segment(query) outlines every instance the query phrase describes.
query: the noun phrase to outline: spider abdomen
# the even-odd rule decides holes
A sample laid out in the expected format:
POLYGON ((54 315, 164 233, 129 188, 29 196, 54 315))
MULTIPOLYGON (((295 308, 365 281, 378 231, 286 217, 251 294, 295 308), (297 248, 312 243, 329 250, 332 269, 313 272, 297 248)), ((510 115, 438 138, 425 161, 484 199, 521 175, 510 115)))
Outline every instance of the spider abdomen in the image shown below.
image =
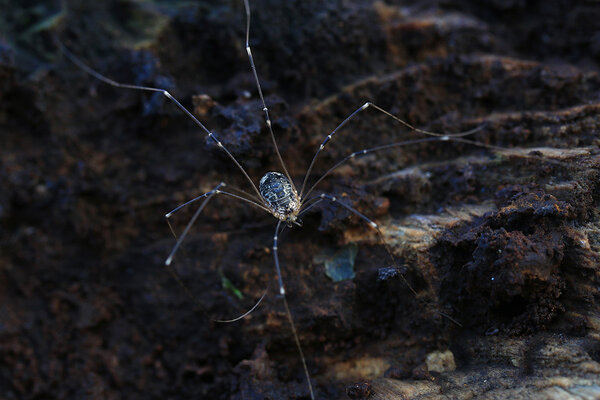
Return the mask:
POLYGON ((299 201, 297 193, 289 180, 286 176, 278 172, 267 172, 261 179, 259 185, 259 190, 266 204, 273 213, 278 219, 285 220, 296 213, 299 207, 299 201))

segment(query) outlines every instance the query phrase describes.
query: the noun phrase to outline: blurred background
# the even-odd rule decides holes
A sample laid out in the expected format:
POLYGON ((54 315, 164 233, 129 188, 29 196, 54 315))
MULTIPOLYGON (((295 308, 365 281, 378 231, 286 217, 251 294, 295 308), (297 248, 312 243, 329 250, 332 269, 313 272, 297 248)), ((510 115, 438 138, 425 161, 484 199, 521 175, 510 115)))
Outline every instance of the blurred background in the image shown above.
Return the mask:
MULTIPOLYGON (((319 189, 335 195, 379 223, 396 260, 392 262, 378 237, 342 207, 324 204, 281 238, 281 261, 288 297, 319 399, 481 398, 596 398, 600 396, 599 223, 598 144, 600 128, 600 3, 596 1, 294 1, 254 0, 252 5, 251 45, 281 152, 298 186, 318 145, 343 119, 369 100, 420 128, 452 133, 484 125, 471 139, 512 150, 498 153, 462 143, 430 143, 359 158, 336 171, 319 189), (347 277, 336 282, 327 268, 347 277), (399 275, 404 275, 417 294, 411 292, 399 275)), ((245 49, 245 13, 242 1, 0 1, 0 399, 308 399, 308 390, 276 287, 271 247, 275 218, 230 199, 213 199, 175 259, 174 268, 202 307, 198 307, 162 266, 175 241, 163 214, 222 182, 250 191, 250 186, 236 167, 185 115, 160 94, 113 88, 83 72, 60 53, 57 39, 88 66, 117 81, 167 89, 207 125, 246 168, 256 184, 266 171, 280 170, 268 135, 245 49), (269 286, 270 291, 259 310, 235 324, 217 324, 212 319, 235 317, 250 308, 269 286)), ((313 179, 352 151, 415 137, 412 132, 374 110, 367 110, 341 130, 320 158, 313 179)), ((194 211, 193 207, 172 217, 175 231, 180 233, 194 211)))

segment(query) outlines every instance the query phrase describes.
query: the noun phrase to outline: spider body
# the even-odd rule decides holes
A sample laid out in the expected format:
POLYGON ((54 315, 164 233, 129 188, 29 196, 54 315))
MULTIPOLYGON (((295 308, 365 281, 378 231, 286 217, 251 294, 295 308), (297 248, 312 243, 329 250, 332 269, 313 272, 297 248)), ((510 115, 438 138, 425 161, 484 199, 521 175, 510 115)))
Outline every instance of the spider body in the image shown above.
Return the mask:
POLYGON ((297 192, 292 184, 286 176, 278 172, 267 172, 261 179, 259 185, 259 190, 265 205, 276 218, 284 222, 289 226, 295 223, 299 224, 297 218, 302 204, 297 192))

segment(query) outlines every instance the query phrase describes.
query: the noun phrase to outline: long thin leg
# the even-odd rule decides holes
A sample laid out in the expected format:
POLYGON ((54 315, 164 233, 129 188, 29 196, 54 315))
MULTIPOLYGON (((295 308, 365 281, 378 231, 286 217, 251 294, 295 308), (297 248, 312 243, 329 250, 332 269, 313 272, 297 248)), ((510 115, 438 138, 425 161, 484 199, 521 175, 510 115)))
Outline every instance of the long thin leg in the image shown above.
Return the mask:
POLYGON ((114 87, 161 93, 171 101, 200 127, 217 146, 222 149, 240 170, 250 183, 254 190, 260 198, 260 192, 245 170, 232 154, 225 147, 206 126, 203 125, 196 117, 165 89, 135 85, 119 83, 103 75, 89 67, 85 64, 71 52, 56 38, 56 43, 66 57, 72 62, 84 71, 99 80, 114 87))
POLYGON ((232 323, 240 320, 251 314, 261 303, 265 297, 268 292, 270 285, 269 287, 268 285, 263 294, 260 298, 254 305, 254 306, 247 311, 239 316, 232 319, 223 320, 221 319, 217 319, 213 320, 214 322, 223 323, 232 323))
POLYGON ((244 0, 244 2, 246 13, 246 39, 245 44, 251 67, 257 87, 258 93, 262 103, 266 122, 279 161, 285 174, 295 191, 296 190, 292 179, 286 167, 277 145, 267 107, 264 98, 261 86, 259 80, 255 64, 249 43, 249 36, 251 16, 249 3, 248 0, 244 0))
POLYGON ((303 202, 302 205, 301 210, 298 215, 298 218, 302 216, 308 212, 311 209, 324 200, 318 196, 319 197, 314 197, 303 202), (311 203, 313 204, 308 204, 311 203))
POLYGON ((345 157, 325 172, 309 189, 303 197, 307 197, 316 188, 318 184, 332 172, 348 161, 354 158, 363 156, 367 154, 388 149, 427 142, 443 141, 452 140, 449 138, 439 137, 427 138, 408 140, 389 144, 354 152, 345 157))
MULTIPOLYGON (((165 268, 171 276, 184 291, 194 304, 195 310, 199 310, 203 312, 210 320, 211 318, 209 312, 205 308, 200 301, 196 298, 188 287, 183 281, 177 272, 172 265, 168 264, 163 264, 165 268)), ((169 220, 167 219, 167 223, 175 239, 177 239, 177 236, 173 227, 169 220)))
POLYGON ((301 199, 310 174, 311 173, 319 153, 324 149, 326 145, 340 129, 344 126, 358 114, 370 107, 371 107, 383 113, 415 132, 427 135, 429 136, 454 138, 470 135, 479 131, 485 126, 485 124, 468 131, 456 133, 440 133, 423 130, 415 127, 371 102, 366 102, 366 103, 353 112, 336 127, 322 142, 316 152, 307 170, 300 192, 301 199))
MULTIPOLYGON (((326 199, 331 201, 331 202, 339 204, 346 209, 366 222, 371 228, 375 229, 379 238, 381 242, 384 246, 395 268, 398 269, 398 266, 390 248, 387 242, 384 237, 382 232, 377 224, 367 217, 352 207, 344 203, 339 201, 336 197, 326 194, 320 194, 321 199, 326 199)), ((417 293, 414 289, 404 277, 401 273, 400 276, 403 281, 412 293, 417 297, 417 293)), ((437 312, 459 326, 462 326, 458 321, 446 314, 436 309, 436 313, 437 312)))
POLYGON ((165 215, 167 219, 175 212, 176 212, 185 206, 200 199, 204 199, 204 200, 194 215, 185 228, 165 262, 168 267, 172 261, 173 257, 188 233, 191 227, 195 222, 204 208, 212 197, 217 194, 221 194, 245 201, 258 207, 269 213, 271 212, 265 207, 253 201, 231 193, 222 191, 220 188, 226 185, 222 182, 212 190, 185 203, 165 215))
MULTIPOLYGON (((491 145, 476 141, 462 138, 463 137, 443 136, 432 137, 417 139, 403 141, 375 147, 354 152, 345 157, 325 172, 310 188, 306 193, 304 197, 307 197, 317 186, 325 178, 332 172, 351 159, 375 152, 379 151, 388 150, 393 148, 428 142, 449 141, 462 143, 499 152, 505 152, 510 151, 510 149, 498 146, 491 145)), ((559 165, 565 165, 565 163, 559 160, 554 160, 535 154, 519 154, 518 157, 540 160, 559 165)))
POLYGON ((273 240, 273 252, 277 274, 280 294, 282 297, 288 319, 293 335, 296 346, 301 359, 310 394, 311 399, 315 400, 313 389, 305 358, 293 319, 292 315, 287 302, 286 296, 279 263, 278 252, 278 237, 282 221, 280 219, 277 224, 273 240))
MULTIPOLYGON (((197 298, 183 281, 172 265, 165 264, 165 267, 169 273, 195 305, 195 310, 200 310, 210 319, 215 322, 222 323, 231 323, 242 319, 249 315, 255 310, 256 310, 263 300, 268 292, 270 286, 268 285, 263 294, 257 302, 247 311, 237 317, 230 319, 222 320, 224 319, 212 319, 207 311, 197 298)), ((172 233, 177 241, 178 237, 173 227, 168 218, 167 219, 167 223, 172 233)))
MULTIPOLYGON (((204 200, 200 206, 197 210, 192 218, 188 223, 183 232, 177 241, 171 252, 165 262, 165 265, 169 266, 171 264, 173 257, 190 230, 202 211, 206 206, 212 197, 217 194, 220 188, 225 184, 222 182, 212 190, 198 197, 192 201, 198 200, 204 198, 204 200)), ((181 208, 180 206, 173 211, 165 215, 168 218, 174 212, 181 208)), ((184 204, 183 206, 190 203, 190 202, 184 204)))
MULTIPOLYGON (((222 190, 218 189, 215 194, 221 194, 235 198, 244 201, 257 207, 269 213, 270 213, 270 210, 262 205, 254 201, 232 193, 226 192, 222 190)), ((185 207, 197 201, 207 197, 212 194, 212 190, 208 192, 203 194, 199 196, 180 205, 166 214, 165 213, 165 218, 169 218, 175 213, 185 207)), ((225 183, 221 182, 220 187, 226 187, 225 183)))
POLYGON ((262 203, 264 201, 260 198, 259 198, 254 194, 249 193, 241 189, 236 187, 228 186, 229 189, 235 191, 240 195, 246 198, 254 201, 258 203, 262 203))
MULTIPOLYGON (((342 202, 338 201, 337 197, 326 194, 320 194, 321 199, 326 199, 332 202, 340 205, 345 208, 352 213, 360 218, 365 222, 372 228, 375 229, 380 239, 384 245, 390 257, 393 264, 395 265, 395 260, 387 243, 384 239, 384 237, 380 229, 377 224, 363 214, 358 211, 352 207, 342 202)), ((416 297, 417 294, 416 292, 404 277, 401 277, 407 286, 416 297)))
MULTIPOLYGON (((171 265, 172 258, 177 250, 180 246, 191 227, 211 198, 217 194, 223 194, 251 203, 268 212, 269 210, 255 202, 234 194, 222 191, 220 188, 226 185, 222 182, 214 188, 214 189, 195 198, 177 207, 173 210, 165 215, 169 227, 172 233, 177 240, 176 244, 164 265, 168 271, 187 295, 195 304, 196 309, 199 309, 208 315, 208 313, 198 300, 184 283, 171 265), (205 199, 188 224, 179 238, 177 236, 169 220, 170 216, 184 207, 201 199, 205 199)), ((260 299, 247 311, 239 316, 232 319, 223 320, 219 319, 211 319, 216 322, 225 323, 234 322, 244 318, 253 312, 260 304, 268 292, 269 287, 267 287, 260 299)))
POLYGON ((244 201, 257 207, 270 214, 271 214, 271 211, 266 207, 252 200, 247 199, 243 197, 232 193, 219 190, 218 193, 244 201))

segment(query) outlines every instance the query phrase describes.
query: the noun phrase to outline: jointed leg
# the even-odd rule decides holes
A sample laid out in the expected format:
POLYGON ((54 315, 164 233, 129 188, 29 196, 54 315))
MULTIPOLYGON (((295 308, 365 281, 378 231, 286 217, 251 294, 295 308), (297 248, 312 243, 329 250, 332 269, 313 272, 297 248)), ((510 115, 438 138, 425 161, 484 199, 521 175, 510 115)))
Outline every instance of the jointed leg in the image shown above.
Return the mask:
POLYGON ((80 60, 73 54, 56 38, 56 43, 66 57, 84 71, 101 81, 114 87, 161 93, 170 100, 182 111, 190 118, 193 120, 196 125, 200 127, 217 146, 222 149, 241 171, 250 183, 254 190, 260 198, 260 194, 256 186, 245 170, 236 159, 214 135, 210 130, 199 121, 196 117, 165 89, 127 84, 117 82, 103 75, 89 67, 80 60))
MULTIPOLYGON (((221 182, 221 184, 215 189, 216 193, 214 194, 221 194, 235 198, 249 203, 269 213, 271 212, 267 208, 253 200, 246 198, 242 196, 220 190, 218 187, 226 187, 225 183, 221 182)), ((170 213, 165 214, 165 218, 169 218, 175 213, 181 209, 192 203, 207 197, 213 193, 212 190, 182 204, 169 212, 170 213)), ((248 194, 240 190, 241 189, 232 188, 245 194, 248 195, 248 194)))
POLYGON ((288 305, 287 301, 280 268, 278 254, 278 236, 280 232, 281 221, 278 221, 273 240, 273 252, 279 286, 279 292, 282 297, 288 319, 293 335, 296 346, 299 353, 308 385, 311 399, 315 399, 311 382, 305 358, 299 339, 292 315, 288 305))
POLYGON ((441 140, 448 140, 451 138, 457 138, 469 135, 477 132, 483 128, 485 124, 468 131, 456 133, 440 133, 423 130, 415 127, 403 120, 397 117, 380 107, 371 102, 367 102, 352 113, 346 118, 323 140, 316 152, 307 170, 300 192, 300 197, 302 197, 310 174, 311 173, 319 153, 324 149, 326 145, 340 129, 361 112, 371 107, 393 119, 408 128, 415 132, 431 136, 437 137, 441 140))
MULTIPOLYGON (((334 203, 340 204, 341 206, 345 208, 352 213, 360 218, 376 231, 380 240, 384 246, 395 268, 398 269, 398 266, 389 246, 386 241, 384 237, 382 232, 377 224, 361 213, 352 207, 344 203, 339 201, 336 197, 326 194, 322 194, 319 196, 323 199, 326 199, 334 203)), ((442 312, 436 308, 435 311, 448 319, 459 326, 463 326, 459 322, 445 313, 442 312)), ((403 281, 412 293, 416 296, 418 296, 417 293, 404 277, 401 273, 400 276, 403 281)))
POLYGON ((170 254, 165 263, 165 265, 170 265, 172 258, 183 241, 189 230, 199 216, 201 212, 207 204, 210 199, 216 194, 220 194, 244 201, 253 205, 269 213, 270 211, 262 205, 238 195, 220 190, 226 185, 223 181, 212 190, 189 201, 177 207, 164 216, 168 219, 176 212, 188 205, 203 198, 204 200, 184 230, 170 254))
MULTIPOLYGON (((316 188, 318 184, 332 172, 348 161, 354 158, 359 157, 378 151, 415 144, 430 142, 451 140, 445 137, 428 137, 430 138, 425 138, 403 141, 361 150, 352 153, 345 157, 321 175, 305 194, 305 198, 316 188)), ((451 139, 454 140, 461 140, 466 141, 466 139, 451 139)))
MULTIPOLYGON (((344 203, 339 201, 336 197, 326 194, 322 194, 319 196, 323 199, 326 199, 334 203, 340 204, 341 206, 345 208, 353 214, 360 218, 376 231, 388 254, 393 264, 396 266, 395 258, 393 256, 391 250, 388 245, 384 238, 383 234, 377 224, 367 217, 352 207, 344 203)), ((404 277, 401 277, 407 286, 413 293, 416 297, 417 293, 416 292, 404 277)))
MULTIPOLYGON (((196 308, 202 310, 207 316, 208 313, 198 300, 183 282, 177 273, 170 264, 175 253, 180 246, 190 229, 204 208, 212 197, 217 194, 224 194, 250 203, 257 206, 262 209, 268 211, 265 207, 245 198, 231 193, 225 192, 220 189, 226 185, 222 182, 214 188, 214 189, 195 198, 177 207, 165 215, 168 224, 171 231, 177 240, 176 244, 172 250, 164 265, 172 276, 190 299, 195 303, 196 308), (192 203, 201 199, 205 199, 187 225, 180 237, 178 238, 169 220, 172 215, 184 207, 192 203)), ((239 316, 228 320, 213 319, 212 321, 224 323, 234 322, 244 318, 255 310, 259 305, 267 294, 269 287, 267 287, 262 296, 251 309, 239 316)))
POLYGON ((270 119, 268 109, 265 102, 254 61, 249 43, 249 34, 251 17, 250 8, 248 0, 244 0, 244 4, 246 12, 246 39, 245 46, 257 87, 258 93, 262 103, 265 116, 266 123, 278 158, 285 174, 295 191, 295 187, 292 179, 286 167, 279 150, 276 141, 272 127, 272 123, 270 119))
MULTIPOLYGON (((165 265, 165 267, 169 273, 178 284, 184 291, 188 297, 195 304, 195 309, 201 311, 210 319, 215 322, 222 323, 230 323, 235 322, 244 318, 256 310, 263 300, 268 292, 269 286, 267 287, 262 295, 256 303, 247 311, 237 317, 230 319, 213 319, 198 299, 185 284, 175 270, 172 265, 165 265)), ((171 225, 167 219, 167 222, 175 238, 177 239, 177 236, 171 225)))
POLYGON ((314 197, 307 200, 308 201, 303 201, 302 205, 301 210, 298 215, 298 219, 299 218, 305 214, 311 209, 324 200, 324 199, 319 196, 318 197, 314 197))
MULTIPOLYGON (((393 148, 429 142, 443 142, 448 141, 461 143, 478 147, 501 153, 511 151, 509 149, 459 137, 445 135, 445 136, 430 137, 403 141, 383 145, 354 152, 345 157, 321 175, 305 194, 304 197, 307 197, 318 185, 322 181, 331 173, 345 163, 354 158, 361 157, 368 154, 380 151, 388 150, 393 148)), ((519 154, 518 157, 529 159, 540 160, 558 165, 567 165, 560 160, 553 160, 546 157, 535 154, 519 154)))
POLYGON ((212 197, 218 193, 219 189, 225 185, 222 181, 221 183, 212 190, 178 207, 165 215, 167 219, 175 212, 179 210, 183 207, 193 202, 204 198, 205 199, 202 203, 186 226, 183 232, 177 241, 171 252, 165 262, 165 265, 169 266, 171 264, 173 257, 183 241, 187 235, 192 226, 195 222, 212 197))

